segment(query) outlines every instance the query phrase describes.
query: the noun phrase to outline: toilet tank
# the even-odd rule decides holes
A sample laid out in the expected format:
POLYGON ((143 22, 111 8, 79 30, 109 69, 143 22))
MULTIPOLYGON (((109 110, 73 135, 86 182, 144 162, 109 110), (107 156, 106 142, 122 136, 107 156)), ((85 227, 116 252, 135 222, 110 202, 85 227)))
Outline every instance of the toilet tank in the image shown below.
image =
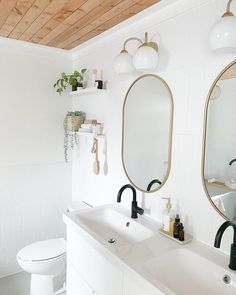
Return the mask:
POLYGON ((83 209, 87 209, 92 207, 94 207, 86 202, 82 201, 77 201, 75 202, 71 202, 68 206, 66 211, 69 212, 71 212, 83 209))

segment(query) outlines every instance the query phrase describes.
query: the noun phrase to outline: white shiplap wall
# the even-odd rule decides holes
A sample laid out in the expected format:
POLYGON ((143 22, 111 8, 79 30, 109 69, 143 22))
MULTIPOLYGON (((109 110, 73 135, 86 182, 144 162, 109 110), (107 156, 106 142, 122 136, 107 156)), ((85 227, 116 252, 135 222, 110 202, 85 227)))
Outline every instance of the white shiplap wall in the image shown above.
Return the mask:
MULTIPOLYGON (((225 9, 226 1, 194 0, 179 0, 158 10, 156 6, 147 13, 111 30, 80 47, 75 50, 73 55, 75 68, 85 67, 103 70, 103 78, 108 80, 108 93, 100 96, 93 95, 75 98, 73 102, 75 108, 86 112, 89 118, 96 118, 100 121, 105 123, 108 141, 108 157, 109 173, 107 177, 102 174, 95 176, 92 171, 93 158, 90 153, 91 142, 83 137, 80 142, 80 150, 75 156, 73 164, 73 200, 83 199, 94 204, 101 204, 115 202, 117 193, 120 187, 128 182, 122 167, 121 156, 121 129, 122 107, 126 92, 135 77, 120 77, 115 74, 112 67, 113 59, 119 52, 125 39, 131 36, 142 37, 146 30, 150 36, 157 32, 161 34, 160 62, 156 73, 165 79, 169 85, 174 97, 174 119, 172 165, 169 179, 163 188, 155 193, 145 195, 138 193, 146 212, 153 218, 161 221, 161 213, 164 208, 164 203, 161 197, 169 196, 185 221, 186 229, 192 232, 196 238, 212 247, 215 234, 220 224, 224 221, 217 212, 213 209, 206 196, 203 188, 201 176, 202 141, 205 102, 210 87, 218 73, 230 62, 236 59, 236 54, 227 54, 221 55, 211 52, 208 46, 208 37, 209 29, 216 20, 220 18, 225 9)), ((232 237, 231 230, 224 235, 222 249, 228 253, 232 237)), ((131 196, 121 198, 123 203, 130 207, 131 196)), ((236 12, 236 4, 233 3, 232 9, 236 12)), ((100 153, 101 164, 104 158, 100 153)))

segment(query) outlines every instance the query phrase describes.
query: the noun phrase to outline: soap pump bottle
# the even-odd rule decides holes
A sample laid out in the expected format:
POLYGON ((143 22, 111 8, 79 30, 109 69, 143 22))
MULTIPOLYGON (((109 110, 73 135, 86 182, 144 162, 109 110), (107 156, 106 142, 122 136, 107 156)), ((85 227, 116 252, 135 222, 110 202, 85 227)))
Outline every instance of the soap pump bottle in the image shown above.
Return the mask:
POLYGON ((171 217, 171 210, 172 206, 171 203, 171 198, 161 198, 167 200, 166 207, 166 208, 163 212, 163 230, 168 233, 170 234, 172 218, 171 217))

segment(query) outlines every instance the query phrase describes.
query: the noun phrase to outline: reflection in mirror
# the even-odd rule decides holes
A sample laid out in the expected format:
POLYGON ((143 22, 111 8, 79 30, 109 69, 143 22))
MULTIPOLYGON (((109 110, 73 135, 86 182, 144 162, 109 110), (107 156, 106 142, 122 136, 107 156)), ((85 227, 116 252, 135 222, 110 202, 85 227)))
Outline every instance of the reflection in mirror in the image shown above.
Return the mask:
POLYGON ((236 130, 235 126, 236 118, 236 63, 233 63, 222 72, 212 87, 208 98, 206 110, 205 129, 205 140, 203 160, 203 170, 204 186, 210 198, 210 200, 215 207, 225 218, 236 221, 236 138, 236 130))
POLYGON ((133 185, 140 190, 146 192, 151 192, 156 190, 162 186, 167 179, 170 170, 171 152, 172 119, 173 115, 173 99, 169 88, 165 81, 156 75, 148 74, 138 78, 131 86, 128 91, 125 100, 123 110, 123 130, 122 155, 123 165, 128 178, 133 185))

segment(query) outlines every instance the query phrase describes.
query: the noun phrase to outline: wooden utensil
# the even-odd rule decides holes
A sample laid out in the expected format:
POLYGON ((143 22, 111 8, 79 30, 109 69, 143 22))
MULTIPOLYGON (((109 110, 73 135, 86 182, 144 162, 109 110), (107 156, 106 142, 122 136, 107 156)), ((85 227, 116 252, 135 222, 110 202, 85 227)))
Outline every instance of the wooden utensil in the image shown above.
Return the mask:
POLYGON ((93 166, 93 172, 97 175, 99 174, 100 170, 100 164, 98 158, 98 141, 95 137, 94 139, 94 141, 93 145, 92 150, 91 152, 95 154, 95 160, 93 166))

